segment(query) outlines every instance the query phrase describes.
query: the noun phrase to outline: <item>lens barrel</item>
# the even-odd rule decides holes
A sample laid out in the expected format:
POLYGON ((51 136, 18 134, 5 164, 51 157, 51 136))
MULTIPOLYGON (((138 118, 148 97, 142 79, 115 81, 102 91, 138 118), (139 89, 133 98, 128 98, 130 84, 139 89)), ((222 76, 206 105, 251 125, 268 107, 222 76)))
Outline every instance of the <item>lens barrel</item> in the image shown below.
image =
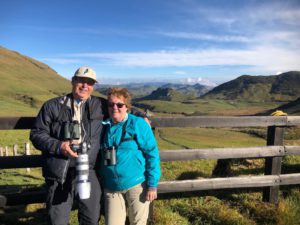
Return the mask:
POLYGON ((89 179, 89 160, 87 152, 87 146, 85 142, 83 143, 82 144, 82 148, 81 152, 76 159, 76 185, 77 189, 80 199, 86 199, 90 197, 90 183, 88 177, 89 179))

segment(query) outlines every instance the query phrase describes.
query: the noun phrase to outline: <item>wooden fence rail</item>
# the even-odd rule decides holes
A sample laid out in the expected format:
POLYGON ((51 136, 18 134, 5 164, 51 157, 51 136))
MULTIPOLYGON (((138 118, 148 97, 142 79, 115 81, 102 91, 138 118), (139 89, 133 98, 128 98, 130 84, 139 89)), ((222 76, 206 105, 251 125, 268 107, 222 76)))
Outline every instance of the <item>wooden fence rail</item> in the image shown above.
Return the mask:
MULTIPOLYGON (((291 155, 300 155, 300 146, 262 146, 260 147, 255 147, 233 148, 221 148, 199 149, 168 150, 160 152, 160 157, 162 162, 167 161, 177 161, 194 160, 205 159, 209 160, 214 159, 227 159, 260 158, 280 156, 291 155)), ((31 167, 32 168, 38 167, 42 167, 44 160, 43 155, 28 155, 26 156, 6 156, 0 157, 0 169, 23 168, 31 167)))
MULTIPOLYGON (((283 133, 285 127, 296 126, 300 126, 300 116, 284 116, 280 117, 262 116, 219 117, 198 116, 200 117, 166 118, 152 118, 152 127, 268 127, 267 140, 267 146, 248 147, 238 148, 221 148, 199 149, 170 150, 160 151, 161 161, 174 161, 208 159, 216 159, 220 160, 224 159, 245 158, 265 158, 265 174, 258 176, 246 176, 219 178, 209 178, 193 180, 171 181, 164 181, 159 183, 158 191, 161 195, 165 193, 186 192, 204 190, 211 190, 235 188, 253 188, 264 187, 264 195, 263 200, 275 203, 278 203, 278 194, 280 185, 287 185, 300 184, 300 173, 288 174, 281 174, 281 165, 282 157, 286 155, 300 155, 300 146, 283 146, 283 133)), ((0 157, 0 169, 9 168, 16 168, 39 167, 43 166, 43 157, 39 155, 33 155, 29 156, 14 156, 0 157)), ((35 192, 27 192, 16 195, 12 194, 6 195, 7 201, 7 205, 14 205, 31 203, 44 201, 44 193, 41 189, 35 192)), ((0 117, 0 129, 4 130, 11 129, 30 129, 34 118, 32 117, 0 117)))
MULTIPOLYGON (((300 125, 300 116, 276 116, 278 117, 270 116, 192 116, 190 117, 175 117, 151 118, 151 122, 153 127, 257 127, 280 126, 284 127, 291 126, 296 126, 300 125)), ((0 117, 0 130, 23 129, 30 129, 34 121, 34 117, 0 117)))

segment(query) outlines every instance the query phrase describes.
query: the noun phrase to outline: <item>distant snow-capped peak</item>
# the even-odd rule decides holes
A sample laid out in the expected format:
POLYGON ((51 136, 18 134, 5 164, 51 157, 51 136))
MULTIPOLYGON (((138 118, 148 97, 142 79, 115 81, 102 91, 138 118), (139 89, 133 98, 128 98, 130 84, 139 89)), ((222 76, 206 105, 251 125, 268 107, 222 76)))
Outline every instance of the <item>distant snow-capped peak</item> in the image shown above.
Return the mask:
POLYGON ((188 77, 181 81, 184 84, 188 84, 190 85, 198 83, 202 85, 209 86, 213 86, 213 87, 217 86, 217 84, 205 78, 199 77, 194 78, 188 77))

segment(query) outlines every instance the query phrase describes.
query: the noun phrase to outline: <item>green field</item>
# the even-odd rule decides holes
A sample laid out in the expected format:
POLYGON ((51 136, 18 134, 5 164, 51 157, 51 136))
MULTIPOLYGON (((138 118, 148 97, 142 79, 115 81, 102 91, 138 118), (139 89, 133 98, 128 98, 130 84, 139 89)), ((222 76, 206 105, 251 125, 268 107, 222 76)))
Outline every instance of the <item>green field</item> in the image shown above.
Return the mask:
MULTIPOLYGON (((154 216, 155 224, 160 225, 168 225, 225 224, 252 224, 297 224, 300 219, 300 192, 298 187, 283 187, 281 193, 279 206, 261 202, 262 195, 260 191, 256 190, 250 191, 235 190, 230 192, 228 191, 212 191, 207 193, 189 194, 172 194, 170 199, 163 199, 155 201, 154 210, 154 216)), ((264 146, 267 143, 263 137, 266 131, 265 129, 227 129, 183 128, 158 128, 156 131, 157 140, 161 151, 190 148, 207 148, 230 147, 264 146)), ((162 168, 162 181, 173 180, 198 179, 211 177, 213 169, 216 164, 216 160, 196 160, 192 161, 172 162, 164 162, 161 164, 162 168)), ((19 185, 23 184, 27 189, 36 186, 41 186, 43 182, 40 169, 32 169, 30 173, 23 169, 0 170, 0 177, 1 193, 16 191, 21 191, 19 185)), ((45 211, 44 204, 31 204, 24 206, 10 207, 5 210, 6 214, 0 215, 0 224, 45 224, 45 211)), ((254 160, 248 161, 242 160, 235 162, 232 168, 235 175, 242 175, 262 173, 263 164, 263 160, 254 160)), ((20 152, 24 143, 28 141, 29 131, 0 131, 0 142, 11 147, 11 143, 17 143, 20 147, 20 152)), ((300 132, 295 129, 287 130, 286 145, 295 144, 299 145, 300 132)), ((291 156, 284 158, 283 171, 291 165, 299 165, 300 161, 300 157, 291 156)), ((76 213, 75 209, 71 216, 71 220, 70 224, 77 224, 76 213)), ((103 224, 103 220, 99 224, 103 224)))
POLYGON ((175 115, 173 114, 192 115, 196 116, 205 115, 221 115, 225 116, 236 115, 252 115, 266 111, 277 107, 284 103, 272 102, 267 102, 261 103, 255 102, 235 101, 221 100, 217 100, 213 99, 209 100, 197 99, 199 100, 192 100, 181 102, 168 101, 152 100, 146 100, 138 102, 138 105, 142 106, 143 108, 147 108, 154 112, 155 115, 160 116, 160 113, 170 114, 175 115))

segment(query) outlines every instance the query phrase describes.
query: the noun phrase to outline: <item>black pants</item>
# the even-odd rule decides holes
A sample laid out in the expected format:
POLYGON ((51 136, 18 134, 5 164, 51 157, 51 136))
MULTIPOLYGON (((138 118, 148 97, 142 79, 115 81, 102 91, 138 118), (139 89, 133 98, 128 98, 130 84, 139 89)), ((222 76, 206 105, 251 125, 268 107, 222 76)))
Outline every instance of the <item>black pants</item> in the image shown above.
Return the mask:
POLYGON ((47 189, 47 197, 46 202, 48 214, 48 225, 67 225, 69 222, 69 217, 72 207, 74 199, 78 200, 78 219, 80 225, 98 225, 100 216, 101 187, 97 176, 94 170, 89 170, 89 180, 91 183, 91 193, 89 199, 80 200, 78 195, 76 191, 76 186, 75 181, 76 177, 74 169, 69 169, 65 183, 62 185, 58 184, 58 182, 46 179, 47 189))

